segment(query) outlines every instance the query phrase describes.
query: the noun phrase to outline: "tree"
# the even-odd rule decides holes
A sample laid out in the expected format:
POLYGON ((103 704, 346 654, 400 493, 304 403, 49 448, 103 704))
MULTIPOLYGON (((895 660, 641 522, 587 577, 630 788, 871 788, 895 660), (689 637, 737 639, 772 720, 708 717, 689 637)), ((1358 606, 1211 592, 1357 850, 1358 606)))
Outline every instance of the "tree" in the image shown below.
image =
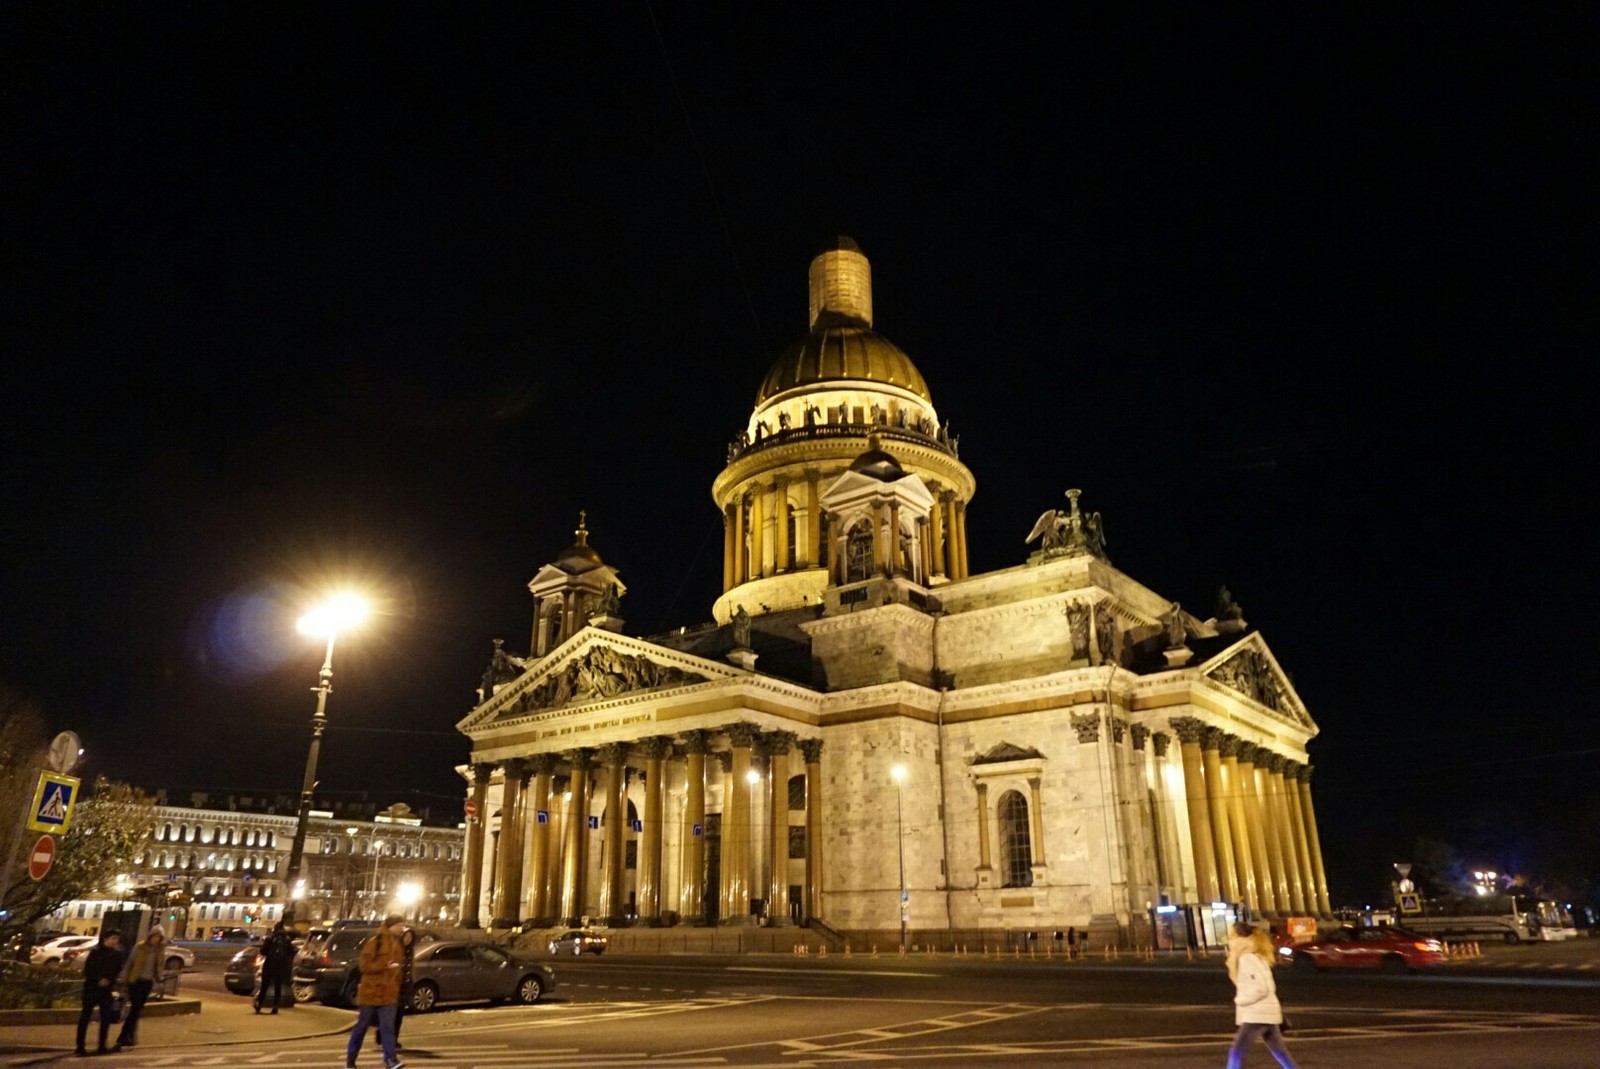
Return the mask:
POLYGON ((124 872, 147 834, 152 818, 153 802, 138 789, 98 777, 90 793, 78 803, 70 831, 59 837, 56 859, 46 877, 35 882, 21 869, 14 873, 11 886, 6 888, 4 901, 13 923, 26 925, 38 921, 68 901, 89 896, 110 886, 119 873, 124 872))
MULTIPOLYGON (((10 862, 3 871, 9 882, 0 887, 0 905, 5 909, 7 926, 29 926, 66 902, 108 887, 119 872, 125 871, 151 823, 152 802, 136 789, 100 778, 77 803, 69 832, 57 837, 57 856, 47 877, 36 882, 27 875, 27 855, 37 837, 18 824, 0 820, 1 860, 10 862)), ((34 704, 8 688, 0 687, 0 813, 11 815, 13 821, 31 806, 39 772, 44 767, 48 738, 44 719, 34 704)))

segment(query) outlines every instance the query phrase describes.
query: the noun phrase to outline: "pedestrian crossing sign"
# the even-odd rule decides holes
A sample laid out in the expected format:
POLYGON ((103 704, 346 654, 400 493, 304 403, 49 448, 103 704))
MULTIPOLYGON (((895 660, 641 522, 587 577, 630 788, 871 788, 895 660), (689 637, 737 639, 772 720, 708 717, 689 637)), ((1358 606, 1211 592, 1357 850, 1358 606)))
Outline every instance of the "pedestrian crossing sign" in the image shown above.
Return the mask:
POLYGON ((27 827, 32 830, 53 834, 62 834, 68 830, 81 781, 77 778, 50 772, 41 772, 34 796, 27 827))
POLYGON ((1420 894, 1413 892, 1399 894, 1399 906, 1402 914, 1417 914, 1422 912, 1420 894))

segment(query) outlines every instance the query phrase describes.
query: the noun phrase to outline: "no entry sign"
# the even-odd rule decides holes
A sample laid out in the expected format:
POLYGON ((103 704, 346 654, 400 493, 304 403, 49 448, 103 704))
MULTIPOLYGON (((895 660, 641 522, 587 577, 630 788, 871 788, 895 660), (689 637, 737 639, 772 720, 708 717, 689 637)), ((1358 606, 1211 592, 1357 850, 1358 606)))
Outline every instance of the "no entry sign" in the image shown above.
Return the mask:
POLYGON ((469 799, 465 802, 464 809, 466 815, 469 819, 477 814, 478 807, 475 801, 469 799))
POLYGON ((49 835, 43 835, 37 841, 29 855, 29 877, 35 881, 40 880, 47 874, 53 863, 56 853, 56 844, 54 838, 49 835))

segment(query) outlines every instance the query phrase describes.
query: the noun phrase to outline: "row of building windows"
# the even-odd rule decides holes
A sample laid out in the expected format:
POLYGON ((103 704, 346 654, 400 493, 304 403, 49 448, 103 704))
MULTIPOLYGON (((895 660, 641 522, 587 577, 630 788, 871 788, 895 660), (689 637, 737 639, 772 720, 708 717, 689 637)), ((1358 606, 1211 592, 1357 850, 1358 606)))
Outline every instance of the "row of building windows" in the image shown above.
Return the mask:
POLYGON ((199 842, 205 844, 257 846, 270 848, 276 846, 276 832, 264 829, 244 829, 223 826, 179 823, 175 825, 169 822, 151 830, 150 837, 156 841, 175 842, 199 842))
MULTIPOLYGON (((192 866, 229 871, 234 871, 236 867, 233 855, 225 854, 220 857, 213 852, 203 857, 197 853, 152 851, 135 855, 134 865, 146 865, 166 869, 183 869, 192 866)), ((277 857, 251 854, 238 859, 237 869, 276 872, 277 857)))
MULTIPOLYGON (((378 839, 379 856, 429 860, 446 860, 453 861, 460 860, 460 845, 403 841, 397 842, 378 839)), ((373 839, 358 839, 350 840, 349 853, 370 856, 373 852, 373 839)), ((323 836, 320 842, 320 854, 335 855, 341 851, 340 838, 332 836, 323 836)))

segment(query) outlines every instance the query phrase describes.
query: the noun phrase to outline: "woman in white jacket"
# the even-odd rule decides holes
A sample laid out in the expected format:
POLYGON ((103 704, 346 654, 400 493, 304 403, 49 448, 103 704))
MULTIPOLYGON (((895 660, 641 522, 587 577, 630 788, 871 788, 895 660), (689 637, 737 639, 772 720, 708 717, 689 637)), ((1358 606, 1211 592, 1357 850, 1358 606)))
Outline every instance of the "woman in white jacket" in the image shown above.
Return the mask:
POLYGON ((1267 933, 1243 921, 1233 925, 1234 938, 1230 942, 1228 968, 1236 988, 1235 998, 1237 1032, 1228 1056, 1227 1069, 1241 1069, 1246 1053, 1259 1035, 1270 1052, 1283 1069, 1295 1069, 1295 1065, 1285 1046, 1280 1027, 1283 1017, 1272 973, 1275 956, 1273 943, 1267 933))

